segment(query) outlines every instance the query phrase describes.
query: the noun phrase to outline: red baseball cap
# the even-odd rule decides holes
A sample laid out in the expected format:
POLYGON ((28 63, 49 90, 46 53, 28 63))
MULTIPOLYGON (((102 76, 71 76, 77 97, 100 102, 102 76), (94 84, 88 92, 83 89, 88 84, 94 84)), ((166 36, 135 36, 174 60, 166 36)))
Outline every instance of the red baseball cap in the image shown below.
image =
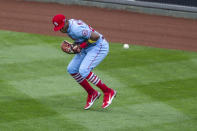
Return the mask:
POLYGON ((54 16, 52 21, 55 27, 54 26, 54 31, 58 31, 59 30, 63 27, 64 27, 65 23, 65 16, 61 14, 58 14, 54 16))

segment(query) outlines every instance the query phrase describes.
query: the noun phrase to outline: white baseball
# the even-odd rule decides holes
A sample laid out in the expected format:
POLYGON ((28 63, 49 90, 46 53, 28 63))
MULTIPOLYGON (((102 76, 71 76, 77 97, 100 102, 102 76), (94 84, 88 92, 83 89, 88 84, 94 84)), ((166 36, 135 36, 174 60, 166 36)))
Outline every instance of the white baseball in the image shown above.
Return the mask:
POLYGON ((123 44, 123 48, 126 49, 130 48, 129 47, 129 44, 123 44))

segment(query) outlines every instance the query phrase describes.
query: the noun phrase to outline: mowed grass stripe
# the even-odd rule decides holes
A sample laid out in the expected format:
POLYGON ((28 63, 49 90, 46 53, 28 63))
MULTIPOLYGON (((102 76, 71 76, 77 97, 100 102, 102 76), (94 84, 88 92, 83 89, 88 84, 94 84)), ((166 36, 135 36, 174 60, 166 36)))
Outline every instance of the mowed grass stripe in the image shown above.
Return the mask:
POLYGON ((107 70, 119 68, 124 67, 122 68, 127 68, 127 67, 132 69, 132 67, 136 67, 150 65, 160 63, 185 61, 189 60, 196 59, 196 53, 194 52, 189 52, 173 50, 160 49, 156 48, 139 46, 134 45, 130 45, 130 48, 128 49, 123 49, 122 45, 120 44, 112 44, 110 47, 110 51, 108 56, 104 61, 106 62, 100 66, 98 67, 107 70), (120 65, 121 63, 121 67, 120 65))
POLYGON ((0 65, 0 70, 2 74, 2 79, 9 81, 17 80, 17 81, 21 80, 30 79, 38 79, 41 77, 45 77, 55 75, 63 75, 67 72, 66 69, 66 60, 68 59, 42 59, 44 60, 32 61, 33 62, 20 63, 8 64, 0 65), (10 72, 13 74, 11 75, 6 72, 10 72))
MULTIPOLYGON (((188 118, 188 119, 182 121, 168 122, 164 124, 158 124, 150 125, 146 126, 146 129, 149 130, 154 130, 152 131, 163 129, 161 130, 169 131, 173 130, 174 131, 181 131, 179 130, 186 131, 184 130, 195 131, 197 129, 196 118, 197 118, 197 114, 196 112, 197 108, 194 106, 192 105, 195 105, 197 100, 197 97, 192 96, 188 98, 182 97, 178 99, 176 99, 165 101, 165 103, 174 108, 180 112, 184 113, 188 118)), ((170 115, 169 118, 171 117, 170 115)))
POLYGON ((5 64, 22 63, 35 61, 48 59, 61 58, 66 58, 63 55, 63 53, 52 47, 47 45, 17 45, 19 46, 14 45, 14 46, 1 49, 0 54, 1 58, 1 62, 0 64, 5 64))
MULTIPOLYGON (((38 90, 36 91, 34 89, 22 88, 21 87, 23 85, 29 86, 22 82, 21 80, 20 82, 17 83, 22 83, 20 85, 16 84, 17 82, 14 82, 16 86, 16 87, 20 87, 20 90, 22 91, 29 90, 29 92, 24 92, 28 95, 32 96, 36 99, 40 99, 43 103, 44 104, 54 110, 61 114, 65 117, 68 118, 77 123, 79 123, 78 120, 82 120, 85 118, 81 118, 79 117, 75 118, 75 115, 80 116, 83 111, 83 107, 85 103, 86 95, 86 93, 82 91, 81 87, 80 86, 74 87, 71 88, 76 88, 79 92, 67 94, 66 93, 64 94, 59 92, 59 94, 55 92, 55 90, 52 91, 53 95, 51 94, 49 98, 49 96, 45 96, 44 92, 38 93, 41 96, 32 95, 32 92, 36 94, 37 92, 41 92, 39 90, 44 85, 37 86, 38 90), (65 111, 69 111, 69 113, 65 113, 65 111), (74 114, 74 117, 70 117, 73 116, 74 114)), ((100 76, 103 77, 105 79, 109 80, 110 84, 109 85, 117 90, 122 90, 119 88, 124 88, 125 85, 119 82, 118 81, 102 72, 97 70, 97 74, 104 74, 100 76)), ((101 109, 102 101, 103 100, 98 101, 92 109, 93 110, 94 110, 95 115, 99 113, 97 112, 101 112, 105 113, 106 111, 101 109)), ((92 127, 91 127, 87 124, 88 120, 85 119, 84 123, 83 127, 84 126, 92 130, 92 127)), ((143 96, 135 91, 132 91, 133 94, 134 92, 136 96, 141 96, 141 99, 143 96)), ((97 117, 101 122, 104 114, 97 117)), ((121 95, 125 95, 123 94, 125 93, 120 91, 120 95, 119 98, 121 98, 121 95)), ((61 86, 56 86, 57 92, 61 86)), ((68 90, 73 90, 66 88, 65 89, 65 91, 71 92, 68 90)), ((49 90, 47 87, 46 90, 42 90, 48 92, 49 90)), ((145 100, 149 99, 148 98, 144 96, 144 99, 145 100)), ((135 96, 133 96, 131 97, 135 99, 135 96)), ((116 101, 118 103, 122 101, 116 101)), ((114 104, 115 107, 118 104, 114 104)), ((123 113, 125 112, 123 111, 119 113, 123 113)), ((52 76, 49 81, 53 78, 52 76)), ((90 115, 92 116, 93 114, 91 113, 90 115)), ((95 123, 95 121, 94 121, 91 123, 95 123)), ((47 79, 46 77, 45 81, 47 79)), ((40 80, 43 81, 43 79, 40 80)), ((31 86, 31 84, 28 85, 31 86)), ((109 120, 108 120, 106 121, 111 121, 109 120)), ((122 126, 120 127, 125 127, 123 126, 122 126)), ((126 112, 125 113, 129 113, 127 112, 126 112)))
MULTIPOLYGON (((70 93, 70 95, 66 94, 59 94, 48 97, 41 97, 40 100, 41 101, 46 105, 53 109, 59 113, 61 113, 65 118, 69 118, 70 119, 76 123, 80 123, 87 128, 91 130, 94 128, 95 128, 95 130, 99 130, 103 128, 103 126, 107 129, 108 129, 104 123, 103 122, 107 123, 111 125, 117 124, 112 122, 118 120, 118 118, 116 119, 113 117, 113 120, 109 119, 107 119, 104 121, 103 119, 111 117, 109 114, 105 114, 108 112, 108 113, 112 113, 111 112, 110 107, 109 110, 102 110, 101 108, 102 102, 100 99, 97 103, 96 102, 94 106, 90 111, 90 112, 85 111, 82 109, 85 104, 86 94, 85 92, 81 91, 82 92, 74 93, 70 93), (92 119, 96 117, 98 119, 94 120, 92 119), (98 127, 96 128, 95 127, 95 123, 98 127), (99 127, 101 127, 101 128, 97 128, 99 127), (82 115, 83 117, 80 116, 82 115)), ((132 110, 123 110, 125 111, 121 111, 113 112, 111 115, 113 116, 115 113, 117 116, 121 116, 123 114, 131 114, 132 112, 132 110)), ((113 110, 115 110, 117 106, 117 104, 122 101, 118 101, 114 100, 118 103, 113 103, 113 110)), ((127 124, 120 124, 123 126, 113 126, 114 128, 123 127, 127 124)), ((125 105, 121 107, 121 110, 124 108, 125 109, 125 105)), ((113 80, 116 84, 119 83, 114 80, 113 80)), ((135 94, 141 95, 139 93, 135 92, 135 94)), ((120 96, 116 96, 120 98, 122 97, 120 96)), ((117 87, 118 85, 117 85, 113 87, 117 87)), ((120 88, 123 87, 119 85, 120 88)), ((78 86, 78 88, 82 88, 80 87, 78 86)), ((114 129, 113 128, 109 127, 112 129, 114 129)), ((110 85, 113 86, 113 84, 110 85)), ((119 90, 118 87, 117 90, 119 90)), ((147 99, 149 98, 144 98, 147 99)), ((123 120, 125 117, 124 115, 124 117, 123 120)))
POLYGON ((128 131, 132 130, 139 131, 147 130, 150 131, 148 130, 153 131, 161 131, 159 130, 168 131, 196 131, 197 127, 196 123, 192 122, 195 120, 184 120, 182 121, 170 122, 158 124, 148 125, 144 127, 125 127, 117 130, 117 131, 126 130, 130 130, 128 131))
POLYGON ((187 116, 175 109, 165 104, 158 102, 159 103, 150 102, 148 103, 144 103, 131 105, 120 107, 113 107, 113 110, 100 110, 100 111, 97 109, 89 111, 91 112, 86 112, 70 113, 65 116, 69 118, 75 120, 77 123, 81 121, 79 120, 83 120, 82 124, 87 126, 90 130, 102 130, 104 126, 106 131, 107 130, 120 130, 125 128, 126 129, 130 129, 135 130, 138 128, 142 128, 151 125, 159 124, 163 124, 171 122, 182 122, 189 119, 187 116), (85 117, 87 115, 90 117, 85 117), (94 119, 96 117, 98 119, 94 119), (90 121, 93 120, 95 121, 90 121))
MULTIPOLYGON (((122 106, 120 110, 115 113, 117 116, 122 115, 124 116, 123 119, 126 117, 122 114, 124 114, 127 116, 128 122, 124 121, 124 124, 118 125, 119 126, 114 126, 114 128, 123 128, 126 126, 130 128, 133 127, 139 127, 148 125, 153 124, 153 125, 157 123, 165 123, 171 121, 181 121, 187 119, 189 119, 185 115, 179 112, 174 109, 170 109, 169 106, 166 105, 161 103, 159 104, 151 104, 150 100, 149 98, 149 103, 145 104, 144 103, 144 102, 140 104, 135 104, 131 105, 132 110, 130 109, 126 106, 122 106), (154 116, 157 117, 153 119, 154 121, 143 118, 143 122, 142 120, 142 116, 147 116, 148 111, 150 115, 154 112, 149 110, 154 110, 152 109, 159 111, 154 116), (162 122, 158 121, 158 118, 162 118, 162 122), (144 114, 142 114, 142 110, 146 110, 144 114), (127 124, 130 122, 133 121, 132 125, 127 124), (159 113, 160 110, 164 114, 159 113), (128 116, 129 113, 132 116, 128 116), (161 109, 165 110, 166 111, 162 111, 161 109), (150 106, 148 110, 148 105, 150 106), (121 110, 124 108, 124 111, 121 110), (163 116, 165 116, 165 120, 164 118, 163 116), (133 123, 135 120, 135 124, 133 123), (134 112, 134 114, 131 113, 134 112), (168 117, 170 116, 171 118, 168 117)), ((57 104, 55 107, 50 107, 53 108, 64 116, 65 112, 65 110, 69 110, 72 109, 72 113, 71 110, 66 116, 65 114, 66 119, 68 117, 77 123, 79 123, 78 119, 79 120, 86 120, 83 122, 85 127, 86 125, 91 131, 95 128, 94 124, 99 125, 99 121, 104 121, 105 117, 104 116, 106 115, 100 115, 96 117, 100 120, 91 122, 91 126, 87 124, 90 123, 88 119, 90 117, 86 118, 80 118, 80 116, 83 111, 78 112, 80 111, 76 110, 82 108, 83 106, 84 105, 79 103, 84 102, 80 99, 83 98, 84 100, 84 97, 79 97, 81 96, 75 97, 78 95, 72 93, 73 97, 69 98, 68 99, 68 95, 63 95, 51 96, 49 101, 48 106, 50 106, 52 101, 57 104), (66 103, 64 102, 66 99, 66 103), (70 103, 67 102, 71 101, 70 102, 70 103)), ((117 124, 119 119, 120 122, 121 120, 118 116, 116 120, 116 117, 112 117, 113 121, 111 122, 111 120, 106 120, 107 124, 117 125, 117 124), (112 123, 116 121, 117 123, 112 123)), ((100 109, 102 108, 96 107, 98 108, 93 108, 94 112, 93 114, 91 111, 91 116, 93 117, 99 113, 97 112, 106 112, 100 109)), ((42 98, 41 102, 42 100, 45 104, 48 102, 46 102, 48 98, 46 97, 47 98, 42 98)), ((79 96, 80 94, 84 95, 84 93, 77 93, 79 96)), ((134 93, 142 96, 142 95, 136 92, 134 93)), ((113 80, 116 84, 119 83, 114 80, 113 80)), ((118 85, 114 86, 113 84, 110 86, 116 87, 118 85)), ((119 87, 123 87, 122 83, 119 87)), ((113 110, 117 109, 115 106, 113 110)), ((133 95, 132 98, 134 98, 135 99, 133 95)), ((147 97, 144 99, 148 99, 147 97)), ((100 126, 104 124, 102 122, 102 124, 100 126)), ((82 115, 82 116, 86 117, 83 115, 82 115)), ((153 117, 151 116, 149 116, 149 117, 153 117)))
POLYGON ((158 98, 161 101, 176 100, 185 98, 196 97, 196 84, 197 78, 195 78, 191 79, 178 80, 162 82, 148 84, 146 85, 137 85, 132 87, 135 88, 139 91, 151 96, 152 97, 157 100, 158 98))
MULTIPOLYGON (((48 103, 45 101, 41 101, 40 99, 36 99, 32 97, 27 93, 23 93, 23 91, 16 89, 16 85, 12 86, 2 81, 1 80, 0 84, 2 88, 0 88, 2 94, 0 95, 1 99, 0 104, 1 105, 0 112, 0 129, 3 130, 26 130, 24 129, 33 130, 49 130, 60 129, 58 130, 67 129, 71 129, 69 130, 78 129, 82 130, 80 129, 86 130, 86 128, 82 126, 79 125, 71 120, 64 117, 44 103, 48 103), (10 94, 5 94, 8 93, 10 94), (55 121, 56 123, 53 122, 55 121)), ((61 102, 65 103, 69 99, 64 99, 64 101, 62 101, 58 99, 60 103, 61 102)), ((44 91, 48 91, 47 89, 44 91)), ((53 105, 51 106, 54 106, 54 102, 53 105)), ((61 95, 64 96, 66 95, 61 95)))
POLYGON ((53 116, 49 116, 37 117, 20 120, 11 121, 2 123, 0 123, 0 129, 4 131, 19 131, 23 130, 34 131, 40 131, 47 130, 45 131, 64 130, 76 130, 87 131, 88 129, 77 123, 71 121, 73 120, 67 119, 58 114, 53 116))
MULTIPOLYGON (((49 43, 44 42, 44 40, 40 39, 36 35, 32 35, 21 33, 17 33, 14 36, 15 33, 7 32, 7 35, 14 37, 12 40, 6 38, 1 45, 2 47, 0 51, 1 63, 1 79, 4 79, 5 83, 10 83, 14 80, 17 81, 21 79, 25 79, 27 80, 30 78, 41 77, 38 75, 42 75, 46 73, 50 70, 51 70, 51 66, 49 62, 53 63, 54 67, 57 65, 57 60, 61 58, 68 58, 62 55, 63 53, 59 53, 55 46, 53 48, 54 43, 50 41, 49 43), (40 70, 40 66, 45 66, 43 68, 48 68, 46 72, 42 72, 42 67, 40 70), (22 39, 23 37, 27 38, 21 40, 17 35, 20 35, 22 39), (26 40, 31 37, 31 41, 26 40), (34 40, 38 40, 40 42, 32 41, 34 40), (52 45, 48 46, 51 42, 52 45), (34 64, 37 63, 38 67, 34 64), (46 63, 45 65, 42 63, 46 63), (11 74, 7 73, 10 72, 11 74)), ((34 99, 26 93, 25 98, 18 98, 18 94, 24 94, 16 89, 16 93, 11 95, 17 96, 12 99, 5 94, 7 99, 2 100, 1 104, 6 106, 2 106, 2 110, 7 112, 1 112, 5 114, 1 116, 2 120, 1 124, 10 126, 9 124, 5 124, 6 122, 11 123, 16 123, 20 124, 21 120, 25 118, 24 123, 17 127, 7 128, 3 128, 4 126, 0 129, 25 129, 24 126, 30 129, 39 129, 43 130, 42 125, 37 127, 30 125, 26 124, 26 121, 31 121, 31 119, 35 122, 41 117, 46 117, 45 121, 48 121, 46 115, 43 115, 51 111, 53 112, 53 115, 57 113, 49 108, 47 112, 46 107, 41 104, 36 106, 36 103, 40 103, 38 99, 34 99), (35 114, 33 120, 31 116, 31 113, 35 114), (42 110, 46 110, 43 114, 42 110), (9 118, 9 114, 13 115, 13 118, 11 115, 9 118), (30 116, 27 119, 26 116, 30 116), (7 106, 8 110, 5 109, 7 106), (20 121, 19 123, 15 121, 20 121), (38 118, 37 115, 40 115, 38 118), (14 110, 16 107, 16 111, 14 110), (35 111, 37 114, 36 116, 35 111), (34 106, 34 108, 31 107, 34 106)), ((80 127, 80 126, 73 123, 69 120, 63 119, 62 118, 58 121, 63 121, 67 123, 67 129, 71 128, 69 129, 80 127)), ((1 85, 1 87, 7 89, 8 84, 1 85)), ((16 86, 14 83, 12 87, 12 92, 16 86)), ((55 123, 60 127, 62 125, 55 123)), ((40 36, 45 39, 45 36, 40 36)), ((1 36, 2 38, 5 34, 1 36)), ((50 124, 53 125, 53 123, 50 124)), ((52 74, 47 74, 50 75, 52 74)), ((31 83, 34 84, 36 83, 31 83)))
MULTIPOLYGON (((6 47, 4 48, 11 47, 17 45, 25 45, 23 46, 30 45, 48 45, 52 46, 57 49, 59 48, 56 46, 60 45, 60 42, 64 39, 66 38, 60 37, 53 37, 44 35, 34 34, 25 33, 19 32, 14 32, 10 31, 0 30, 0 37, 1 41, 0 43, 2 43, 1 46, 2 48, 6 47), (10 39, 11 38, 13 39, 10 39)), ((68 39, 67 37, 66 39, 68 39)))
POLYGON ((11 81, 9 82, 10 84, 16 86, 14 87, 20 90, 26 94, 27 94, 32 97, 35 98, 43 97, 47 96, 51 96, 61 94, 68 95, 74 93, 83 91, 82 90, 82 89, 70 76, 62 75, 52 75, 54 76, 50 76, 40 77, 36 79, 30 79, 15 81, 11 81))
POLYGON ((93 71, 110 87, 116 89, 118 93, 116 98, 110 107, 104 111, 101 107, 102 103, 102 99, 96 102, 94 106, 88 111, 83 110, 86 98, 86 92, 70 77, 66 71, 66 66, 72 57, 61 52, 59 48, 61 41, 65 38, 61 37, 53 37, 31 34, 0 31, 2 41, 0 45, 0 57, 2 61, 0 65, 0 84, 4 89, 0 94, 2 98, 0 102, 9 107, 8 112, 6 112, 6 107, 2 108, 4 113, 4 117, 9 116, 10 112, 13 116, 13 121, 5 119, 0 125, 0 129, 16 129, 20 130, 29 128, 29 130, 104 130, 170 130, 177 129, 175 130, 195 129, 196 117, 196 100, 195 93, 197 89, 193 87, 196 85, 196 65, 197 54, 192 52, 169 50, 138 46, 131 45, 131 48, 127 50, 123 49, 121 44, 110 44, 110 51, 108 57, 93 71), (13 101, 15 105, 26 104, 26 106, 18 107, 18 110, 23 111, 25 115, 17 114, 11 107, 13 101), (40 108, 42 115, 29 118, 25 117, 29 114, 31 115, 37 111, 38 113, 40 108), (18 51, 13 56, 14 47, 18 51), (27 109, 35 104, 35 108, 27 109), (45 114, 49 111, 53 112, 49 115, 45 114), (8 39, 10 35, 13 37, 13 40, 8 39), (19 101, 23 98, 28 101, 19 101), (177 123, 185 126, 179 127, 177 123), (31 37, 33 41, 28 42, 31 37), (38 54, 32 55, 35 51, 38 54), (14 100, 20 100, 15 103, 14 100), (14 89, 12 93, 11 89, 14 89), (185 124, 187 121, 188 125, 185 124))
POLYGON ((46 107, 38 101, 19 91, 12 86, 8 84, 5 82, 1 81, 0 84, 1 88, 0 89, 0 99, 1 97, 0 104, 0 123, 2 123, 20 120, 36 118, 39 117, 52 116, 58 113, 46 107))
POLYGON ((197 100, 197 96, 192 96, 187 98, 183 97, 178 99, 170 100, 166 102, 164 102, 171 106, 173 106, 173 107, 187 115, 189 117, 190 117, 191 120, 194 120, 193 123, 196 123, 195 118, 196 120, 197 116, 196 110, 197 110, 196 106, 193 105, 195 105, 197 100), (185 104, 182 104, 183 103, 185 104))
MULTIPOLYGON (((1 85, 1 93, 5 93, 9 92, 9 96, 8 94, 2 94, 1 99, 2 102, 0 102, 1 107, 0 112, 1 119, 0 120, 0 129, 3 130, 22 130, 26 129, 31 130, 29 129, 38 130, 57 130, 68 129, 72 130, 75 129, 86 130, 86 128, 81 126, 74 122, 73 123, 71 119, 68 119, 57 112, 52 108, 51 109, 49 105, 47 105, 48 101, 52 102, 53 101, 49 98, 54 98, 54 93, 53 96, 51 97, 51 96, 43 101, 43 97, 40 99, 33 97, 32 96, 30 92, 38 93, 43 94, 46 96, 46 92, 55 93, 53 92, 55 91, 48 88, 44 89, 43 87, 43 93, 38 90, 34 92, 33 88, 28 92, 30 93, 25 92, 24 90, 31 86, 31 84, 26 84, 22 82, 17 82, 21 84, 22 85, 12 84, 13 86, 6 84, 2 82, 0 85, 1 85), (21 89, 21 86, 24 86, 24 89, 21 89), (10 92, 15 92, 11 94, 10 92), (56 122, 54 125, 54 121, 56 122)), ((60 105, 61 107, 62 103, 68 104, 68 98, 72 98, 74 97, 70 97, 70 92, 69 96, 65 94, 61 95, 66 99, 60 100, 62 99, 55 99, 57 100, 55 104, 60 105)), ((43 86, 38 83, 38 87, 35 86, 34 88, 38 89, 39 88, 43 86)), ((51 107, 55 106, 53 102, 51 106, 51 107)), ((71 99, 71 103, 73 103, 73 99, 71 99)), ((63 89, 58 92, 63 92, 63 89)), ((80 93, 76 96, 78 96, 82 93, 80 93)), ((56 85, 57 90, 59 90, 56 85)), ((36 84, 34 83, 33 83, 34 86, 36 84)), ((53 82, 49 83, 50 84, 53 82)), ((74 108, 69 108, 72 109, 74 108)))
MULTIPOLYGON (((179 61, 161 63, 157 63, 148 65, 140 66, 129 68, 122 68, 116 69, 116 72, 122 72, 118 74, 114 73, 115 76, 125 78, 120 80, 123 80, 121 81, 130 85, 142 85, 146 84, 153 83, 177 80, 182 80, 192 78, 196 78, 197 76, 197 65, 195 62, 194 64, 194 59, 191 60, 179 61)), ((106 71, 110 73, 109 74, 113 73, 114 70, 111 69, 106 71)))

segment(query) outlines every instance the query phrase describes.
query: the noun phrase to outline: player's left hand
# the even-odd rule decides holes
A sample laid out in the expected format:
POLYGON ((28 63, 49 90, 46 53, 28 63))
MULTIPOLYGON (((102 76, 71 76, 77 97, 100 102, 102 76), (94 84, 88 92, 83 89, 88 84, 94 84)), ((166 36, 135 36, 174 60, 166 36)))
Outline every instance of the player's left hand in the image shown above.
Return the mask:
POLYGON ((61 45, 61 47, 62 51, 68 54, 75 54, 75 53, 72 48, 73 46, 74 45, 70 43, 67 41, 65 39, 61 45))
POLYGON ((72 48, 75 53, 80 53, 82 49, 80 46, 81 45, 73 45, 73 47, 72 48))

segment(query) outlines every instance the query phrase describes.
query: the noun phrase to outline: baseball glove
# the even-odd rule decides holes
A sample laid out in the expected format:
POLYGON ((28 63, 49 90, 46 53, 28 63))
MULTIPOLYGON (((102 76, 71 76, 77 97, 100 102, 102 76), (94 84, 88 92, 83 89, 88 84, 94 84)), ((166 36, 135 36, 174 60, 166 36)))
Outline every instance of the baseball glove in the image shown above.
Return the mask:
POLYGON ((74 54, 82 52, 81 51, 81 50, 80 46, 76 44, 72 44, 69 42, 65 40, 64 40, 62 44, 61 43, 61 47, 62 51, 68 54, 74 54))

